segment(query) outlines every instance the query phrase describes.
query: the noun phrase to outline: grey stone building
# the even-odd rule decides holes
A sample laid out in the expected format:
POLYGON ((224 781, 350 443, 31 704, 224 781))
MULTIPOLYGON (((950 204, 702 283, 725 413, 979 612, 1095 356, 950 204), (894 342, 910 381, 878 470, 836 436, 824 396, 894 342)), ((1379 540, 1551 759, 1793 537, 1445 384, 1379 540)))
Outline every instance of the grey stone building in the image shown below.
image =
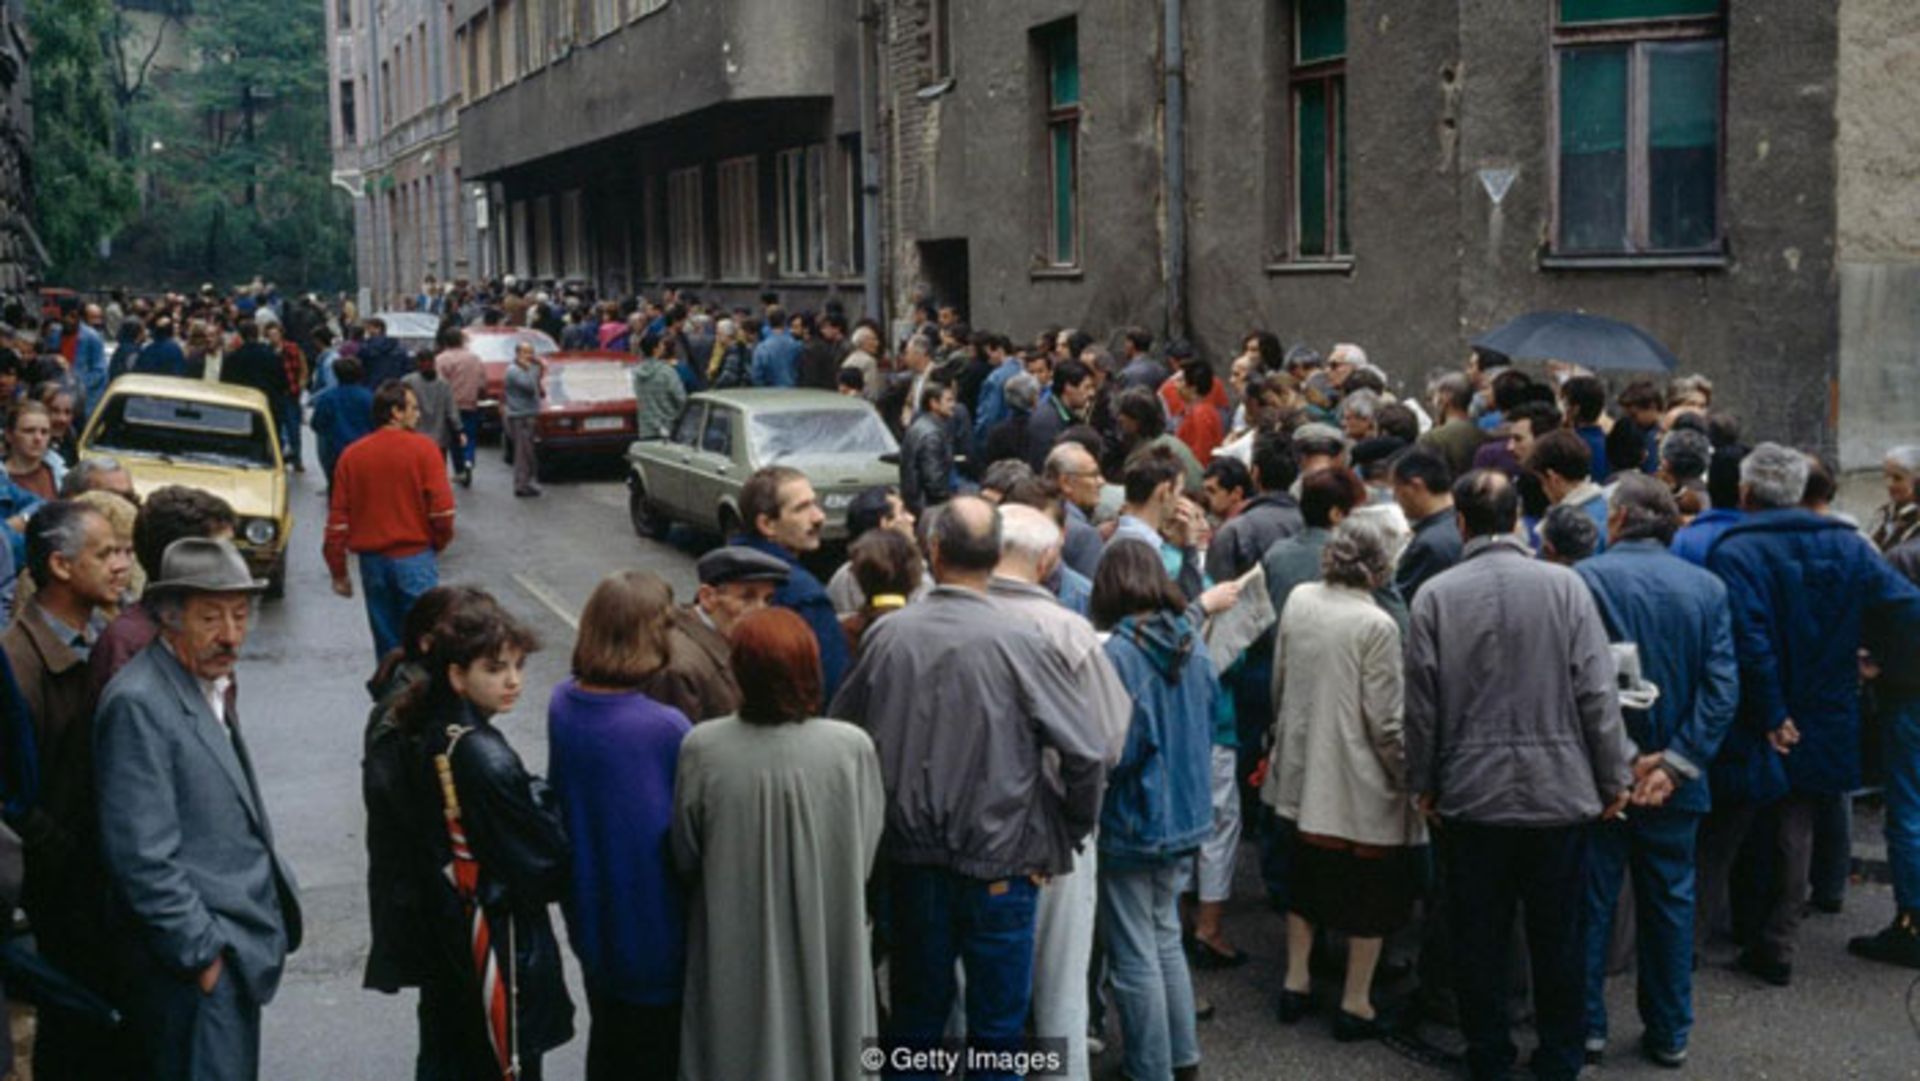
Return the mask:
POLYGON ((353 196, 356 270, 363 311, 398 307, 402 297, 416 294, 428 275, 442 282, 491 273, 481 241, 485 210, 463 195, 457 119, 463 88, 455 70, 451 6, 443 0, 325 0, 331 42, 329 99, 335 183, 353 196))
POLYGON ((0 7, 0 292, 15 293, 35 283, 48 258, 32 226, 33 190, 32 166, 33 124, 30 70, 31 52, 23 0, 6 0, 0 7))
POLYGON ((1920 58, 1920 9, 1902 0, 1544 0, 1519 4, 1497 0, 1270 0, 1188 5, 1170 42, 1164 0, 975 0, 964 5, 919 4, 924 18, 946 17, 954 68, 938 78, 922 64, 919 100, 896 106, 901 140, 889 150, 898 233, 888 236, 903 273, 965 298, 976 322, 1027 330, 1047 323, 1105 329, 1126 321, 1192 336, 1217 358, 1254 326, 1321 347, 1354 340, 1407 385, 1460 360, 1474 335, 1528 309, 1563 308, 1601 312, 1645 326, 1679 353, 1685 370, 1706 372, 1751 433, 1832 449, 1844 412, 1849 465, 1896 437, 1920 434, 1911 405, 1916 394, 1915 143, 1891 132, 1888 115, 1916 116, 1912 81, 1897 78, 1920 58), (1183 141, 1184 201, 1164 166, 1183 141), (965 283, 942 280, 949 266, 965 267, 965 283))
POLYGON ((833 297, 861 311, 865 241, 862 218, 858 0, 737 0, 720 4, 650 0, 455 0, 453 7, 466 103, 459 116, 465 175, 484 186, 492 264, 521 278, 593 281, 606 296, 676 284, 722 302, 748 302, 771 287, 799 307, 816 307, 833 297))
POLYGON ((1590 310, 1641 324, 1670 345, 1757 434, 1844 452, 1851 466, 1913 431, 1911 402, 1920 389, 1920 239, 1914 205, 1920 148, 1887 118, 1920 114, 1908 72, 1920 56, 1920 7, 1905 0, 1217 0, 727 0, 452 0, 461 159, 487 268, 542 279, 584 279, 613 294, 677 284, 733 304, 773 289, 795 308, 828 300, 898 319, 919 295, 955 301, 973 322, 1023 337, 1049 324, 1106 332, 1129 323, 1188 337, 1218 360, 1256 326, 1320 347, 1355 340, 1409 389, 1463 357, 1472 336, 1540 307, 1590 310))

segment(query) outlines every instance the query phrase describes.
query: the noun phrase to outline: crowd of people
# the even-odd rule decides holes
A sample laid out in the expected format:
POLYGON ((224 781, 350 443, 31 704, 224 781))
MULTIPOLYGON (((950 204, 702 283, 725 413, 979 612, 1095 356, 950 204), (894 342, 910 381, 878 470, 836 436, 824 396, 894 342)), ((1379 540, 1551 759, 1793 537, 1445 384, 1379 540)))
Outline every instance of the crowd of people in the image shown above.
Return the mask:
MULTIPOLYGON (((1505 1077, 1518 1059, 1512 1019, 1532 1017, 1534 1075, 1567 1079, 1614 1048, 1604 991, 1617 954, 1634 955, 1639 1053, 1669 1068, 1687 1062, 1696 963, 1724 957, 1764 985, 1790 985, 1802 915, 1844 903, 1852 793, 1882 783, 1896 916, 1848 948, 1865 960, 1920 967, 1920 447, 1887 453, 1887 503, 1864 525, 1836 513, 1834 473, 1818 456, 1745 436, 1702 377, 1608 382, 1571 364, 1532 374, 1485 352, 1408 396, 1353 343, 1320 352, 1250 332, 1221 375, 1186 342, 1055 329, 1020 347, 929 303, 889 348, 878 324, 782 308, 719 311, 681 294, 613 303, 507 283, 426 287, 412 305, 443 316, 435 348, 409 358, 376 319, 254 291, 63 311, 27 379, 0 349, 17 585, 5 635, 4 817, 27 852, 22 901, 42 957, 126 1015, 118 1030, 76 1011, 42 1010, 33 1053, 36 1077, 255 1077, 261 1015, 302 932, 298 886, 277 852, 244 737, 235 670, 257 593, 218 497, 179 487, 135 497, 124 469, 60 453, 106 379, 140 370, 244 382, 270 397, 295 469, 305 393, 330 496, 323 554, 336 592, 351 597, 356 556, 378 664, 363 742, 371 937, 365 986, 418 992, 418 1078, 541 1077, 543 1057, 580 1029, 563 974, 566 947, 584 975, 588 1077, 839 1078, 870 1073, 868 1040, 910 1053, 964 1038, 979 1077, 1006 1076, 1039 1045, 1077 1078, 1117 1035, 1122 1073, 1138 1081, 1198 1076, 1204 1017, 1190 969, 1246 965, 1229 907, 1243 853, 1285 926, 1286 956, 1269 980, 1278 1024, 1322 1013, 1341 1042, 1406 1031, 1416 1017, 1459 1028, 1471 1077, 1505 1077), (495 722, 519 706, 538 635, 484 589, 440 584, 436 555, 454 540, 455 482, 471 484, 479 377, 462 328, 488 323, 540 326, 568 347, 632 351, 642 437, 665 435, 687 392, 707 386, 805 386, 868 398, 900 437, 900 482, 853 499, 844 562, 828 574, 824 509, 807 475, 777 465, 753 473, 740 492, 742 531, 700 557, 690 598, 644 568, 608 574, 582 609, 565 679, 547 695, 548 761, 531 769, 495 722), (110 352, 91 323, 124 324, 110 352)), ((538 494, 524 423, 542 390, 530 349, 508 371, 504 412, 518 495, 538 494)), ((919 1077, 927 1064, 888 1057, 884 1073, 919 1077)))

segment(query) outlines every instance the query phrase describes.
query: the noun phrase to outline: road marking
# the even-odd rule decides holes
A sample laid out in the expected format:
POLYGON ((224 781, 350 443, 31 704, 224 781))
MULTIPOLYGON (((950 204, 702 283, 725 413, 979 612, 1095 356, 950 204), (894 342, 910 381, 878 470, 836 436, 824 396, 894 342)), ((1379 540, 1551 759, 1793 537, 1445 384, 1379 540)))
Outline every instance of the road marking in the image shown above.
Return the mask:
POLYGON ((547 589, 535 581, 517 572, 511 572, 510 576, 522 589, 547 608, 573 631, 579 631, 579 623, 577 617, 569 612, 566 606, 547 589))

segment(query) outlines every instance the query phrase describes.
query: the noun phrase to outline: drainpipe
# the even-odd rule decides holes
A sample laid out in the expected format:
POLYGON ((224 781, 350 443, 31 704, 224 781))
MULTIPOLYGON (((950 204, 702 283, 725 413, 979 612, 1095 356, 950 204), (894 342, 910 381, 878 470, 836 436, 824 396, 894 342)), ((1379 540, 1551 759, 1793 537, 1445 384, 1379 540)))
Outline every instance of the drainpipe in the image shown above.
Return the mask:
POLYGON ((1183 0, 1164 0, 1165 67, 1164 180, 1166 195, 1166 221, 1163 256, 1167 337, 1187 337, 1186 282, 1186 206, 1185 173, 1183 0))
POLYGON ((879 88, 876 84, 875 52, 880 13, 870 0, 860 0, 858 66, 861 190, 863 289, 863 306, 865 315, 885 325, 881 298, 881 195, 879 159, 877 143, 879 88))

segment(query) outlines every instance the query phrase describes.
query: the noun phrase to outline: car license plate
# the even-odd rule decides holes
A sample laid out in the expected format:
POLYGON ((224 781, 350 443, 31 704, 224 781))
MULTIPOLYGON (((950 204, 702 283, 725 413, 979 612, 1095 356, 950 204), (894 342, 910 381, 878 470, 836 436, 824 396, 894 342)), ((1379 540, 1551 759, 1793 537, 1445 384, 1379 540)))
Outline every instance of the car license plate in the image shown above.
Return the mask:
POLYGON ((624 418, 616 416, 607 416, 603 417, 592 417, 586 418, 583 424, 583 430, 590 431, 616 430, 624 426, 624 418))
POLYGON ((853 493, 833 493, 824 497, 824 507, 829 510, 843 510, 849 506, 853 498, 853 493))

